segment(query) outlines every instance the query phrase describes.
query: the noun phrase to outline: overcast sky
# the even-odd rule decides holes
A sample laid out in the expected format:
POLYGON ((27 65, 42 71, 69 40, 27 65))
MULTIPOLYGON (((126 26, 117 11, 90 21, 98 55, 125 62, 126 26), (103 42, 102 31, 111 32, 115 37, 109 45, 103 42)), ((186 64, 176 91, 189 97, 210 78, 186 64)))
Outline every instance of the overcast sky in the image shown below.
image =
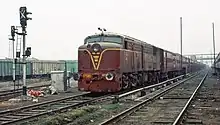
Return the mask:
POLYGON ((219 41, 220 37, 220 18, 219 14, 220 10, 219 6, 220 2, 219 0, 5 0, 0 2, 0 13, 1 17, 0 26, 0 58, 8 57, 9 53, 9 43, 8 36, 10 33, 10 25, 20 25, 19 14, 19 6, 27 6, 27 10, 33 13, 31 16, 34 20, 28 21, 27 32, 27 46, 32 46, 32 56, 41 59, 77 59, 77 48, 82 44, 85 37, 99 31, 96 28, 101 27, 106 28, 108 31, 122 33, 139 39, 173 52, 180 52, 180 16, 183 16, 183 54, 200 53, 211 53, 212 49, 212 22, 215 22, 216 36, 216 52, 220 51, 219 41))

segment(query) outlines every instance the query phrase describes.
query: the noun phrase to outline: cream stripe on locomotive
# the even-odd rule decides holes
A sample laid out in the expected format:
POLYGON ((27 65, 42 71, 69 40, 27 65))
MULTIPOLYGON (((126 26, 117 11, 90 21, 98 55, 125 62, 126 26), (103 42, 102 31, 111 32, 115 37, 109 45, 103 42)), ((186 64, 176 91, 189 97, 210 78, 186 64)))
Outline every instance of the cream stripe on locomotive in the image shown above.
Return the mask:
POLYGON ((98 70, 102 59, 103 53, 106 51, 113 51, 117 50, 115 51, 121 50, 128 51, 132 52, 141 53, 141 52, 130 50, 118 48, 106 48, 108 49, 104 49, 100 54, 100 52, 96 52, 98 53, 92 52, 92 53, 86 49, 79 49, 79 51, 86 51, 89 55, 92 61, 93 66, 95 70, 98 70))
POLYGON ((102 59, 103 53, 106 51, 112 51, 117 50, 117 51, 122 49, 119 48, 106 48, 108 49, 104 49, 100 54, 100 52, 94 53, 96 52, 92 52, 92 53, 86 49, 78 49, 80 50, 84 51, 82 50, 87 51, 88 55, 89 54, 92 61, 93 66, 95 70, 98 70, 102 59))

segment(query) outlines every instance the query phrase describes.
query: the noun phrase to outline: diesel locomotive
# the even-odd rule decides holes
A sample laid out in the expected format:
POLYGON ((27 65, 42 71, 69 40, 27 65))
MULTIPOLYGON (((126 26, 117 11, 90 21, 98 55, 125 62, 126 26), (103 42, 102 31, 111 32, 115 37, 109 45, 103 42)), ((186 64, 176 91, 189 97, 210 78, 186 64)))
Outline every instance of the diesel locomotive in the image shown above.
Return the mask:
POLYGON ((80 91, 101 92, 116 92, 134 87, 141 86, 145 86, 157 83, 167 79, 172 78, 185 73, 194 72, 199 70, 205 66, 203 64, 185 57, 182 57, 182 69, 181 66, 181 55, 176 53, 171 52, 152 45, 140 40, 128 36, 115 33, 107 32, 103 32, 99 34, 88 35, 84 40, 84 44, 78 48, 78 88, 80 91))

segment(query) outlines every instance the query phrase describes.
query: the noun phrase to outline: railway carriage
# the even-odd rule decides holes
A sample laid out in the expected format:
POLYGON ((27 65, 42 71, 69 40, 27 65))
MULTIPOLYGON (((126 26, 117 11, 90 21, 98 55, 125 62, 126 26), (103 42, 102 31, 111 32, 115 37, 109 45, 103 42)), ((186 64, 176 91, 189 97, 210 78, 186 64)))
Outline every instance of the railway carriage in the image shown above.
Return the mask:
POLYGON ((100 92, 115 92, 133 87, 150 85, 167 79, 168 78, 172 78, 178 75, 185 73, 189 67, 188 63, 189 59, 185 57, 182 57, 186 60, 183 64, 183 69, 180 68, 180 54, 173 53, 168 51, 131 37, 114 33, 103 33, 87 36, 84 41, 84 44, 78 48, 78 78, 77 76, 79 90, 83 91, 100 92))

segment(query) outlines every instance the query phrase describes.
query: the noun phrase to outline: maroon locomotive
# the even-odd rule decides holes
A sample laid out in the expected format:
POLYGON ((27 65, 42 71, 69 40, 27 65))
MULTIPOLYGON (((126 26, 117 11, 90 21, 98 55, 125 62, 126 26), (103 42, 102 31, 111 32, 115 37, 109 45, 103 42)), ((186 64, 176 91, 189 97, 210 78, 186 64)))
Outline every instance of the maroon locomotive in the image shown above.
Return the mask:
POLYGON ((189 58, 183 57, 182 62, 182 68, 180 68, 180 54, 170 52, 131 37, 114 33, 101 33, 99 34, 91 35, 85 38, 84 44, 78 48, 78 87, 80 91, 103 92, 115 92, 133 87, 140 86, 145 86, 151 84, 157 83, 164 80, 168 79, 187 72, 191 72, 199 70, 205 66, 200 63, 196 62, 192 62, 189 58))

